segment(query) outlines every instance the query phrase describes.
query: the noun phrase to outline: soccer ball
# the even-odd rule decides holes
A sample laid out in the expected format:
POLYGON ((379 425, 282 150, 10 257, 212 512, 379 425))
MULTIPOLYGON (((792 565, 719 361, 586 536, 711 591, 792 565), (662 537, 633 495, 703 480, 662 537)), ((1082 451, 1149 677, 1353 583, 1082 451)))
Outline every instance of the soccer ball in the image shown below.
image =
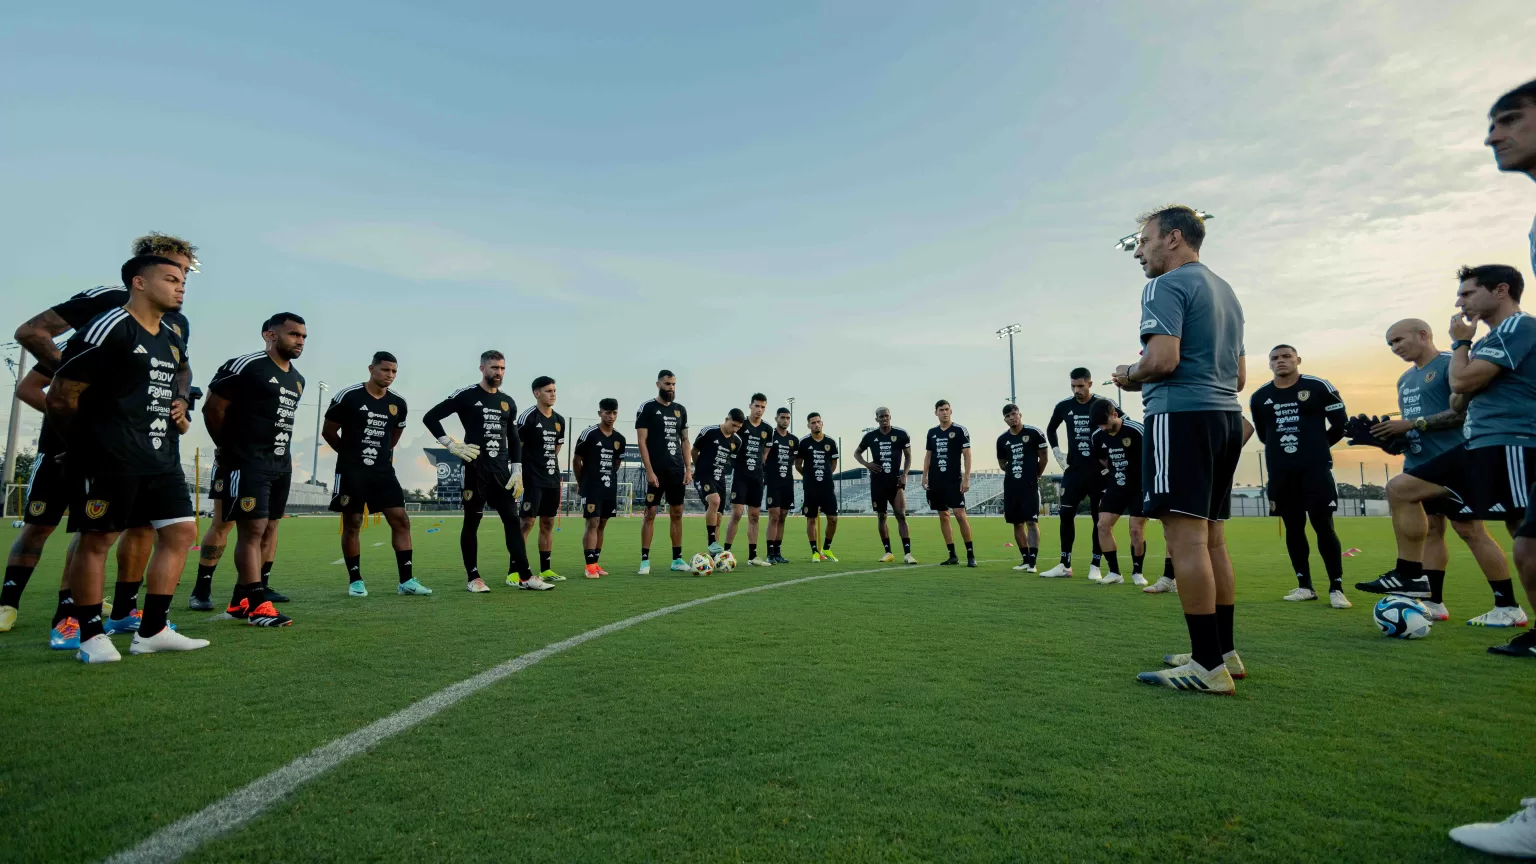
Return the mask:
POLYGON ((21 520, 15 520, 12 524, 12 528, 20 528, 24 527, 24 522, 21 520))
POLYGON ((1373 617, 1377 625, 1385 635, 1405 639, 1415 639, 1425 637, 1430 631, 1432 622, 1424 605, 1417 599, 1395 595, 1388 595, 1377 603, 1373 611, 1373 617))
POLYGON ((698 553, 691 558, 691 572, 696 576, 708 575, 713 572, 714 567, 710 556, 704 553, 698 553))
POLYGON ((734 570, 737 563, 735 556, 731 551, 727 550, 721 552, 714 560, 713 565, 715 570, 722 573, 728 573, 734 570))

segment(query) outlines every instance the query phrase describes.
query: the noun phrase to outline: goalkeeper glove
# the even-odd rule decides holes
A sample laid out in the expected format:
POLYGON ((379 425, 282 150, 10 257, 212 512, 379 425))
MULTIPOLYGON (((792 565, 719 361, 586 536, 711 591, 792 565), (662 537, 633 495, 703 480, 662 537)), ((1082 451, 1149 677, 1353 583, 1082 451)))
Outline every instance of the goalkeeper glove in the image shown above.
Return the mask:
POLYGON ((511 492, 514 498, 521 498, 523 490, 522 468, 520 464, 511 464, 511 474, 505 488, 511 492))
POLYGON ((467 463, 475 460, 480 454, 480 449, 478 445, 461 443, 446 435, 438 439, 439 443, 443 444, 451 453, 467 463))
POLYGON ((1379 438, 1372 431, 1373 427, 1382 422, 1380 417, 1361 414, 1349 419, 1346 424, 1346 435, 1349 444, 1355 446, 1373 446, 1391 453, 1400 452, 1405 442, 1398 440, 1391 440, 1379 438))
POLYGON ((1065 453, 1059 448, 1052 448, 1053 455, 1058 465, 1064 469, 1067 467, 1067 458, 1065 453))

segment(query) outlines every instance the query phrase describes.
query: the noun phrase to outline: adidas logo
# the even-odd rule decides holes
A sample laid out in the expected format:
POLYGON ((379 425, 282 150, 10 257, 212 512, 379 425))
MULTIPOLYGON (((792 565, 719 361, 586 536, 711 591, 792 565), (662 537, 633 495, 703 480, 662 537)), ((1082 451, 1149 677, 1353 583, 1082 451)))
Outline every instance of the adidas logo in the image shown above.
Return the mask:
POLYGON ((1489 513, 1502 513, 1506 511, 1502 504, 1496 504, 1489 509, 1489 513))
POLYGON ((360 405, 359 410, 367 412, 366 411, 369 409, 365 406, 361 406, 360 405))
POLYGON ((1267 398, 1263 404, 1268 405, 1269 405, 1273 404, 1272 399, 1267 398))
POLYGON ((269 379, 269 383, 278 384, 280 383, 276 377, 273 377, 269 379))
POLYGON ((133 353, 138 354, 148 354, 147 350, 141 345, 136 345, 133 353))

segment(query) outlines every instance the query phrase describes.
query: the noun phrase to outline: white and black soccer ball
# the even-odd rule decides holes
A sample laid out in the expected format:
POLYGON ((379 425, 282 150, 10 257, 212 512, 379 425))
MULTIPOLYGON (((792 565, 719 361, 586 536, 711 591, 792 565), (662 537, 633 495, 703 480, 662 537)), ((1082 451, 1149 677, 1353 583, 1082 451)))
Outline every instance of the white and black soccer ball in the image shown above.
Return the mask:
POLYGON ((1383 634, 1396 638, 1409 639, 1417 639, 1428 635, 1432 626, 1432 621, 1426 608, 1419 600, 1405 596, 1389 595, 1382 598, 1374 607, 1373 618, 1383 634))
POLYGON ((691 571, 694 575, 699 576, 708 575, 714 571, 713 562, 710 556, 705 553, 698 553, 693 556, 691 560, 691 571))
POLYGON ((715 557, 713 562, 714 570, 721 573, 728 573, 734 570, 737 564, 736 558, 731 551, 725 550, 715 557))

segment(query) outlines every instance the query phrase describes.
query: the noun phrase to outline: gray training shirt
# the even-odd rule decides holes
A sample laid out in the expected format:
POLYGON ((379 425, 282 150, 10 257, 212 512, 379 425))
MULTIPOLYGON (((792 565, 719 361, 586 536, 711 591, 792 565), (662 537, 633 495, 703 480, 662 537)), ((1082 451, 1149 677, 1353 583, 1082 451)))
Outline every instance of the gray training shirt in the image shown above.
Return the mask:
MULTIPOLYGON (((1414 366, 1402 374, 1397 383, 1398 401, 1402 419, 1409 421, 1431 417, 1449 410, 1451 393, 1449 384, 1450 352, 1442 352, 1422 368, 1414 366)), ((1404 452, 1404 471, 1423 465, 1442 453, 1461 446, 1463 438, 1460 428, 1423 431, 1409 430, 1405 436, 1407 446, 1404 452)))
POLYGON ((1169 379, 1143 384, 1142 401, 1146 415, 1196 411, 1241 411, 1238 395, 1238 363, 1244 353, 1244 320, 1241 306, 1230 285, 1199 262, 1192 262, 1151 280, 1143 290, 1140 331, 1143 344, 1153 335, 1168 335, 1180 338, 1180 363, 1169 379))
POLYGON ((1471 359, 1492 362, 1503 370, 1487 387, 1472 398, 1463 430, 1469 448, 1511 445, 1536 448, 1536 421, 1531 408, 1536 404, 1536 320, 1521 311, 1506 319, 1473 345, 1470 352, 1471 359))

